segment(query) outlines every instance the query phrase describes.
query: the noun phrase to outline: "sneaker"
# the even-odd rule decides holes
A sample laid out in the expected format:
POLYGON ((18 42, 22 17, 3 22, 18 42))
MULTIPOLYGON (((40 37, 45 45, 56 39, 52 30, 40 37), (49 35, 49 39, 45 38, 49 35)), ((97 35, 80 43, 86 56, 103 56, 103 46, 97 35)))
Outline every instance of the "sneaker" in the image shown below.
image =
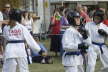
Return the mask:
POLYGON ((43 64, 45 64, 45 58, 43 58, 41 62, 43 64))

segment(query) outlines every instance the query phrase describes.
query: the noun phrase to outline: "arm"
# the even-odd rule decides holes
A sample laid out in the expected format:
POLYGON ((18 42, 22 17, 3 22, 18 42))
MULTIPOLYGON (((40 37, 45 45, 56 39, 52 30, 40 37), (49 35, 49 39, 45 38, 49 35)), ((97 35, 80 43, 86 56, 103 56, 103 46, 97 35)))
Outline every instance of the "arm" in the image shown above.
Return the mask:
POLYGON ((26 41, 29 46, 38 52, 41 50, 41 49, 37 43, 35 41, 29 32, 24 26, 23 29, 23 34, 26 41))
POLYGON ((55 25, 55 17, 53 17, 55 16, 51 17, 51 26, 55 25))
POLYGON ((4 21, 0 21, 1 24, 8 24, 9 22, 9 20, 2 20, 4 21))
MULTIPOLYGON (((86 24, 82 29, 82 31, 83 43, 87 43, 85 44, 90 45, 92 44, 91 39, 89 28, 90 28, 89 24, 86 24)), ((80 32, 80 34, 81 34, 81 33, 80 32)))
POLYGON ((102 28, 104 29, 102 30, 106 30, 105 31, 108 35, 108 26, 107 26, 103 24, 102 28))
POLYGON ((107 37, 108 35, 108 27, 104 24, 100 24, 100 26, 98 30, 98 33, 102 36, 107 37))

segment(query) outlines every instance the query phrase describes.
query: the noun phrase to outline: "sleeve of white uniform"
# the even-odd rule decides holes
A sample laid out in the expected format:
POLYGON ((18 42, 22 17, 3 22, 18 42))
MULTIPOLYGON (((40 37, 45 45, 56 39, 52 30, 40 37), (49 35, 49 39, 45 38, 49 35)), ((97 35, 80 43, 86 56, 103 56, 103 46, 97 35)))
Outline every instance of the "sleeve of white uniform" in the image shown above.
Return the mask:
POLYGON ((86 24, 85 23, 85 28, 89 33, 90 36, 90 30, 91 24, 89 24, 92 22, 90 22, 86 24))
POLYGON ((28 45, 32 48, 34 49, 32 50, 36 50, 38 52, 42 49, 40 47, 35 40, 33 38, 29 32, 24 26, 23 28, 23 34, 26 41, 28 45))
POLYGON ((63 36, 62 41, 63 49, 69 51, 67 50, 72 51, 70 50, 74 51, 72 50, 78 50, 78 44, 75 44, 74 41, 74 34, 73 36, 72 32, 68 31, 66 31, 63 36))
POLYGON ((82 41, 85 43, 89 45, 93 44, 92 43, 91 38, 89 35, 88 38, 82 41))
POLYGON ((86 31, 87 29, 88 34, 88 38, 84 40, 83 41, 83 42, 89 44, 87 45, 91 45, 92 44, 90 31, 89 28, 90 28, 89 24, 86 24, 85 27, 86 31))
POLYGON ((105 33, 106 31, 108 35, 108 26, 107 26, 104 24, 102 24, 101 27, 104 31, 105 29, 105 33))

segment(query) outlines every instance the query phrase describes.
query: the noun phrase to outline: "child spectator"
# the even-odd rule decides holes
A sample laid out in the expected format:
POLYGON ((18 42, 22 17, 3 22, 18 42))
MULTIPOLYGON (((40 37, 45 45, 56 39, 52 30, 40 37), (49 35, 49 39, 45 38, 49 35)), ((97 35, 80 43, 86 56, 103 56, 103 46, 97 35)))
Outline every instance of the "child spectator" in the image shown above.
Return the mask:
POLYGON ((48 57, 48 52, 46 47, 45 47, 43 43, 40 42, 39 37, 36 37, 35 39, 36 41, 39 45, 41 49, 45 52, 46 56, 41 56, 39 53, 32 49, 31 52, 32 50, 32 61, 35 62, 41 63, 44 64, 48 64, 52 63, 51 57, 49 55, 48 57))

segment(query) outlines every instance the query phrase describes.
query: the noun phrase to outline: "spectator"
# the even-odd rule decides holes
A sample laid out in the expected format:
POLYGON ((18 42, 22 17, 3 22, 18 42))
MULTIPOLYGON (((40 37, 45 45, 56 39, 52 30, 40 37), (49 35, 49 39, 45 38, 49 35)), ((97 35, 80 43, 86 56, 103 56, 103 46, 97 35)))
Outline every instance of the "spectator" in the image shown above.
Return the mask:
POLYGON ((22 14, 22 18, 21 23, 28 29, 31 34, 32 34, 32 28, 33 20, 31 15, 28 11, 24 11, 22 14))
POLYGON ((69 8, 68 8, 60 13, 62 13, 61 16, 62 14, 60 21, 60 26, 61 24, 60 29, 60 53, 61 57, 63 53, 64 52, 62 46, 62 41, 61 43, 62 39, 62 36, 67 28, 69 28, 70 25, 69 24, 67 19, 67 15, 70 10, 69 8))
POLYGON ((51 46, 50 51, 56 52, 55 53, 56 57, 57 56, 59 51, 60 51, 60 39, 59 41, 60 37, 59 39, 60 29, 60 23, 61 15, 60 15, 58 10, 55 10, 55 11, 52 17, 51 18, 51 25, 50 29, 51 33, 51 46))
POLYGON ((36 37, 35 39, 37 43, 38 43, 40 47, 46 54, 46 56, 41 56, 39 53, 32 49, 31 52, 32 50, 32 60, 33 62, 44 63, 51 63, 48 59, 48 54, 47 49, 44 45, 44 44, 40 42, 39 37, 36 37))
POLYGON ((108 26, 108 11, 105 11, 105 14, 103 23, 108 26))
POLYGON ((87 14, 88 14, 88 10, 87 6, 83 6, 83 11, 87 14))
POLYGON ((82 23, 84 24, 91 21, 91 20, 88 15, 83 9, 82 5, 80 4, 79 3, 76 7, 76 9, 80 14, 81 17, 83 21, 82 23))
MULTIPOLYGON (((11 5, 9 4, 5 4, 2 12, 3 16, 3 20, 4 20, 2 24, 2 32, 4 27, 7 23, 8 24, 9 19, 9 15, 11 11, 11 5)), ((3 38, 3 46, 5 49, 6 44, 5 40, 3 38)))
POLYGON ((3 11, 3 19, 5 20, 9 20, 9 14, 11 10, 11 8, 10 4, 5 4, 3 11))
MULTIPOLYGON (((44 44, 40 42, 39 37, 36 37, 35 39, 36 41, 39 45, 42 50, 47 54, 47 48, 45 48, 44 44)), ((32 57, 37 56, 42 56, 37 52, 34 51, 36 50, 32 50, 33 54, 32 53, 32 57)))

